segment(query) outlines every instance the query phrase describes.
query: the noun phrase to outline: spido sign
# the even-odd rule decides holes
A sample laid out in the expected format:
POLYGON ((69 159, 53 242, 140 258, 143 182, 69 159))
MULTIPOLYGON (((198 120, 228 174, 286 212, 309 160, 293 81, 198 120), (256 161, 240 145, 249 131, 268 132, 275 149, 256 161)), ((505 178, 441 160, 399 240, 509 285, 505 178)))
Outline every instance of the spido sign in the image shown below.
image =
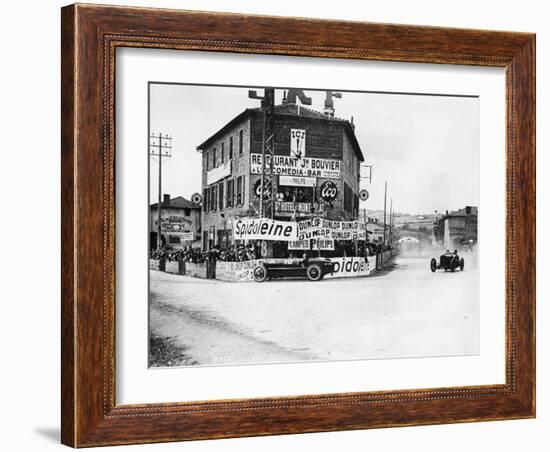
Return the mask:
POLYGON ((234 238, 241 240, 274 240, 287 241, 296 240, 297 234, 296 223, 286 222, 263 218, 244 218, 237 220, 234 224, 234 238))

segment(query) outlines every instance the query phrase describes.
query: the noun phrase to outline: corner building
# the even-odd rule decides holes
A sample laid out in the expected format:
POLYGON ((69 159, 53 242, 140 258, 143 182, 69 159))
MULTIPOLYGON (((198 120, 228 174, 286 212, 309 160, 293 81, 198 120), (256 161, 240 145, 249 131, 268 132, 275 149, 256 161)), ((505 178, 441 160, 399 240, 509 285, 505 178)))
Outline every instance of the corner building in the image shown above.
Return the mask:
MULTIPOLYGON (((274 218, 280 220, 300 220, 316 216, 334 220, 354 220, 358 218, 360 165, 364 158, 355 134, 355 127, 351 121, 327 116, 323 113, 296 104, 284 103, 276 106, 273 121, 275 144, 274 169, 274 218), (298 142, 305 137, 303 144, 298 142)), ((222 248, 235 243, 232 236, 234 220, 245 217, 258 217, 260 209, 260 188, 263 127, 263 111, 259 109, 246 109, 197 147, 202 154, 202 181, 203 207, 202 216, 203 234, 202 241, 203 249, 207 250, 216 245, 222 248)), ((264 187, 268 192, 270 187, 264 187)))

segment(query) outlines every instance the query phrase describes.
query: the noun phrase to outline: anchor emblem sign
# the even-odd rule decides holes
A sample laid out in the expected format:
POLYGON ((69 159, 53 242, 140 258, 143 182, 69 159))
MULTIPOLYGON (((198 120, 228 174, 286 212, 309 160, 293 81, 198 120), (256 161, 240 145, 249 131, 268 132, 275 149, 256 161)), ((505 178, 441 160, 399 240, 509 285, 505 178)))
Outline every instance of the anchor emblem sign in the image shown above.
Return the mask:
POLYGON ((302 129, 291 129, 291 157, 300 159, 305 157, 305 151, 306 131, 302 129))

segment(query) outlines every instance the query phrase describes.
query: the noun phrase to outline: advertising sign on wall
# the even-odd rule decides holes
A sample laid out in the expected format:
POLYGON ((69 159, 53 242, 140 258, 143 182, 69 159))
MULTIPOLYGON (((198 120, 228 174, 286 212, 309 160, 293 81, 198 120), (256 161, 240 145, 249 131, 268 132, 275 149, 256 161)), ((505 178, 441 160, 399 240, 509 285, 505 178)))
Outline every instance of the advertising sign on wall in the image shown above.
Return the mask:
MULTIPOLYGON (((318 177, 324 178, 339 179, 341 172, 341 160, 314 158, 299 158, 288 156, 277 155, 273 157, 273 174, 281 176, 318 177)), ((262 164, 262 158, 261 154, 254 154, 250 154, 251 160, 251 165, 250 170, 252 174, 261 174, 262 164)), ((266 155, 266 166, 271 165, 271 157, 266 155)))
MULTIPOLYGON (((264 185, 263 189, 264 195, 264 200, 268 200, 271 198, 271 194, 272 188, 271 181, 265 177, 264 181, 264 185)), ((261 178, 258 178, 256 182, 254 184, 254 191, 255 197, 259 199, 260 198, 261 186, 261 178)))
POLYGON ((194 241, 194 233, 192 232, 184 232, 183 234, 182 232, 181 239, 184 241, 194 241))
POLYGON ((317 239, 311 239, 311 249, 314 250, 334 250, 334 240, 332 239, 319 239, 315 238, 317 239))
POLYGON ((295 186, 308 187, 312 187, 316 186, 316 178, 310 177, 288 176, 279 176, 279 185, 286 186, 295 186))
POLYGON ((309 250, 310 248, 310 241, 308 240, 297 240, 295 241, 289 241, 288 244, 288 249, 291 250, 309 250))
POLYGON ((330 181, 325 181, 321 184, 320 191, 320 197, 324 200, 328 202, 334 201, 337 197, 338 193, 338 189, 336 184, 334 182, 330 181))
POLYGON ((299 159, 305 157, 305 151, 306 131, 302 129, 291 129, 291 137, 290 141, 291 149, 291 156, 299 159))
POLYGON ((214 183, 226 177, 230 176, 231 172, 231 159, 223 164, 215 168, 214 168, 207 172, 207 176, 206 181, 207 185, 214 183))
POLYGON ((330 239, 318 238, 320 239, 310 239, 291 241, 288 244, 288 249, 291 250, 334 250, 334 240, 330 239))
MULTIPOLYGON (((173 216, 161 217, 161 232, 172 232, 176 233, 185 231, 183 230, 192 224, 192 221, 182 216, 171 215, 173 216)), ((158 226, 158 219, 154 221, 155 226, 158 226)))

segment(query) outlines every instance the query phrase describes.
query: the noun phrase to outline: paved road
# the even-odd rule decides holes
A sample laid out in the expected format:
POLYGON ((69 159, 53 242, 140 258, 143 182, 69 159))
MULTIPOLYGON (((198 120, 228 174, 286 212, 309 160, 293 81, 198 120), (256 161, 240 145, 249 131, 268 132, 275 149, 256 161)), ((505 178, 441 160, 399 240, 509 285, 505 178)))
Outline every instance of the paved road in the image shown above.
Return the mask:
POLYGON ((151 271, 151 291, 150 328, 154 335, 168 338, 175 349, 184 350, 190 365, 207 365, 379 358, 476 354, 478 350, 478 327, 477 274, 474 255, 465 255, 466 267, 464 272, 429 272, 429 258, 399 257, 393 270, 372 277, 336 279, 311 282, 304 280, 234 283, 198 279, 151 271))

